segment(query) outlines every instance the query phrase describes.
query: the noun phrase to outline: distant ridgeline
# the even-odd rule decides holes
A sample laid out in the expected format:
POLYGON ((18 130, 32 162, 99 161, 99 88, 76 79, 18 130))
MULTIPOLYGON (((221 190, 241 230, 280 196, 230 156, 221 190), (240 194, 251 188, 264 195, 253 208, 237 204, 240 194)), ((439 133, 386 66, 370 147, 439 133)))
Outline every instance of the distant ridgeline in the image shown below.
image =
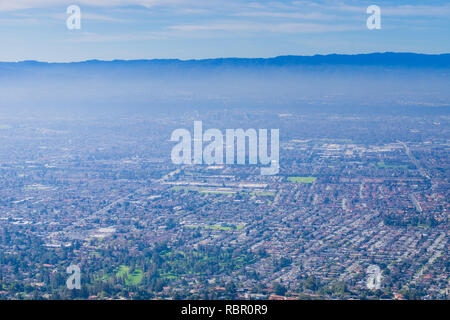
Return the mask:
POLYGON ((410 112, 416 110, 429 112, 448 113, 450 105, 450 54, 431 55, 408 53, 372 53, 351 55, 282 56, 271 58, 226 58, 195 60, 162 59, 146 60, 122 60, 104 61, 94 60, 66 63, 51 63, 31 61, 15 62, 0 62, 0 111, 11 106, 18 108, 39 108, 39 112, 64 108, 71 111, 75 106, 79 112, 83 107, 90 112, 104 108, 111 110, 118 108, 159 111, 193 108, 239 108, 302 109, 316 111, 359 112, 363 109, 387 112, 410 112))
POLYGON ((427 54, 405 53, 395 53, 387 52, 385 53, 353 54, 354 55, 340 54, 317 55, 311 56, 298 56, 294 55, 280 56, 269 58, 230 58, 196 59, 187 60, 171 59, 113 60, 112 61, 96 60, 89 60, 80 62, 58 63, 53 63, 33 61, 7 62, 0 62, 0 66, 5 69, 9 66, 18 66, 31 67, 55 65, 66 66, 76 65, 77 66, 91 66, 95 65, 102 66, 120 65, 133 66, 154 66, 163 67, 170 66, 201 67, 221 66, 236 67, 277 66, 277 67, 288 66, 313 66, 322 65, 361 66, 414 67, 421 68, 425 67, 440 68, 450 68, 450 54, 427 54))

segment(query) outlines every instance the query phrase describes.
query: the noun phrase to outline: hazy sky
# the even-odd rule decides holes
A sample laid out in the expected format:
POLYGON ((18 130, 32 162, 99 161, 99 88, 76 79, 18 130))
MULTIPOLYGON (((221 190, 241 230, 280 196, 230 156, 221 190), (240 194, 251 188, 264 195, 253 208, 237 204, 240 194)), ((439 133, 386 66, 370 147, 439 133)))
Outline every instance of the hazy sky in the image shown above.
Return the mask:
POLYGON ((323 0, 319 1, 293 1, 195 0, 80 0, 76 1, 56 0, 0 0, 0 61, 38 60, 43 61, 74 61, 94 59, 208 58, 219 57, 265 57, 291 54, 302 55, 337 53, 393 52, 450 53, 450 1, 386 1, 323 0), (382 30, 367 30, 367 7, 374 4, 381 8, 382 30), (66 27, 67 7, 74 4, 81 8, 81 30, 70 30, 66 27))

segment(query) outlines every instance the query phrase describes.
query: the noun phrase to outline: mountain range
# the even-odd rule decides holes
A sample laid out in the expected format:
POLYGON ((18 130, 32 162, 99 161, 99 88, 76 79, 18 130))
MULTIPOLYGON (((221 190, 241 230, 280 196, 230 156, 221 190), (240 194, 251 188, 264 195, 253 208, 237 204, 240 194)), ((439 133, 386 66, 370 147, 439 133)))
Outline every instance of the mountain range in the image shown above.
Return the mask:
POLYGON ((357 113, 363 108, 373 110, 390 110, 395 107, 405 110, 434 107, 447 113, 450 105, 450 54, 431 55, 408 53, 372 53, 351 55, 282 56, 271 58, 226 58, 195 60, 162 59, 146 60, 119 60, 107 61, 95 60, 65 63, 52 63, 32 61, 12 62, 0 62, 0 112, 9 113, 24 109, 42 112, 46 110, 57 111, 89 110, 88 112, 111 110, 164 111, 169 109, 180 110, 222 108, 276 108, 281 110, 305 108, 313 111, 353 109, 357 113))

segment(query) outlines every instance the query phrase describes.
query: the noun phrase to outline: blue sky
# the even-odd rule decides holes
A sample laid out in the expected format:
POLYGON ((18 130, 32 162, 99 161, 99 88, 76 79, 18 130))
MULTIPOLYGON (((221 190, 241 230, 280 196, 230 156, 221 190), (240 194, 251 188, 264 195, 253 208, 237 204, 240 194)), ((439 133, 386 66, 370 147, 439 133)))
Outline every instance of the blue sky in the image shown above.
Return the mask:
POLYGON ((0 61, 38 60, 43 61, 77 61, 91 59, 132 59, 177 58, 183 59, 225 57, 267 57, 281 55, 311 55, 315 54, 385 52, 450 53, 450 1, 363 1, 345 0, 293 1, 195 0, 82 0, 76 1, 54 0, 0 0, 0 61), (82 13, 81 30, 68 30, 66 26, 66 8, 72 4, 79 5, 82 13), (366 8, 373 3, 381 8, 382 30, 368 30, 366 26, 367 17, 366 8))

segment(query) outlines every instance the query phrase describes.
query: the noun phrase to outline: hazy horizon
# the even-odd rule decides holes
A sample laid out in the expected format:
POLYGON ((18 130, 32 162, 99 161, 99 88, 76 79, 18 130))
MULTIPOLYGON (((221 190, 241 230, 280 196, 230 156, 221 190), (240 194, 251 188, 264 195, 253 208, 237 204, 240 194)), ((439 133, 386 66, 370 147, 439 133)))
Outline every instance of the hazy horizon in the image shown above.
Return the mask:
POLYGON ((15 63, 34 62, 52 64, 65 64, 89 62, 99 61, 100 62, 124 62, 147 61, 176 61, 185 62, 198 61, 219 60, 238 59, 247 60, 262 59, 267 60, 284 57, 316 57, 339 56, 363 56, 377 54, 405 54, 429 56, 443 56, 450 55, 450 51, 446 52, 433 53, 405 51, 367 51, 369 52, 347 53, 333 52, 329 53, 305 54, 283 54, 268 56, 215 56, 199 58, 179 58, 175 57, 171 58, 156 57, 152 58, 144 58, 122 59, 118 58, 102 59, 96 59, 98 58, 80 60, 66 61, 56 61, 34 60, 35 59, 27 60, 8 61, 4 60, 0 61, 0 63, 15 63))
POLYGON ((450 52, 448 37, 450 8, 448 1, 438 0, 428 1, 380 0, 375 3, 368 0, 358 1, 350 0, 291 1, 287 0, 267 1, 230 0, 226 1, 173 0, 169 1, 149 0, 123 0, 119 1, 101 0, 92 1, 84 0, 74 2, 67 0, 16 0, 12 1, 0 1, 0 42, 5 50, 0 51, 0 61, 38 60, 43 61, 72 61, 125 59, 129 60, 163 58, 198 59, 213 57, 268 57, 297 54, 305 55, 339 53, 346 54, 389 51, 431 53, 450 52), (381 29, 368 30, 366 22, 370 15, 366 11, 369 6, 376 4, 381 8, 381 29), (79 29, 68 29, 66 23, 70 15, 66 10, 75 3, 80 9, 81 24, 79 29))

